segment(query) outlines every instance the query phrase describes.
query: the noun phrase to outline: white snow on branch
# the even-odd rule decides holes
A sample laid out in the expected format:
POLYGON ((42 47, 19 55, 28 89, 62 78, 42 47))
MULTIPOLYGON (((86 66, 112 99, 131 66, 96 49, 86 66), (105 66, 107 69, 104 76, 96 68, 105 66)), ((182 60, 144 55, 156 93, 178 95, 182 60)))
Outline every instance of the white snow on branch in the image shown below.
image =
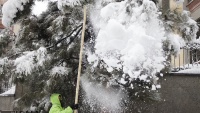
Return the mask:
POLYGON ((6 57, 1 59, 0 57, 0 74, 2 74, 4 69, 3 68, 7 63, 8 65, 8 58, 6 57))
POLYGON ((80 5, 82 0, 58 0, 58 9, 63 10, 64 5, 65 6, 69 6, 74 7, 72 6, 80 5))
POLYGON ((56 66, 51 70, 51 74, 52 76, 59 75, 67 75, 69 71, 69 69, 65 67, 61 66, 56 66))
POLYGON ((2 59, 0 57, 0 66, 3 66, 8 63, 8 58, 6 57, 2 59))
POLYGON ((191 40, 192 40, 196 39, 197 35, 196 35, 199 29, 199 28, 196 21, 191 18, 190 16, 190 12, 188 11, 183 11, 181 17, 182 15, 182 19, 183 18, 185 23, 183 25, 182 23, 180 29, 183 31, 186 36, 183 37, 185 38, 189 38, 190 36, 191 40))
POLYGON ((168 38, 170 42, 170 44, 171 44, 173 48, 170 48, 174 50, 175 53, 176 51, 177 55, 180 51, 180 48, 184 46, 185 46, 185 42, 182 37, 178 36, 180 35, 170 33, 169 35, 168 33, 168 38))
POLYGON ((36 51, 32 51, 24 52, 24 55, 18 58, 14 61, 14 65, 16 66, 16 73, 28 75, 31 74, 31 73, 33 69, 38 67, 39 66, 43 66, 44 61, 48 59, 50 57, 47 55, 47 51, 46 48, 42 47, 41 47, 36 51))
POLYGON ((35 52, 34 51, 30 52, 24 53, 26 54, 16 59, 14 64, 16 67, 16 73, 18 73, 22 74, 22 73, 26 75, 31 74, 32 71, 35 66, 34 63, 34 58, 35 54, 34 56, 35 52))
POLYGON ((47 10, 48 4, 50 2, 46 1, 35 1, 35 5, 33 5, 32 12, 34 14, 38 16, 42 13, 47 10))
POLYGON ((200 44, 200 36, 199 38, 194 40, 193 42, 196 43, 200 44))
POLYGON ((3 6, 2 11, 3 15, 2 20, 3 25, 6 27, 10 27, 13 22, 13 19, 16 17, 16 13, 19 11, 23 11, 24 9, 24 4, 25 6, 28 2, 29 4, 29 0, 8 0, 3 6))

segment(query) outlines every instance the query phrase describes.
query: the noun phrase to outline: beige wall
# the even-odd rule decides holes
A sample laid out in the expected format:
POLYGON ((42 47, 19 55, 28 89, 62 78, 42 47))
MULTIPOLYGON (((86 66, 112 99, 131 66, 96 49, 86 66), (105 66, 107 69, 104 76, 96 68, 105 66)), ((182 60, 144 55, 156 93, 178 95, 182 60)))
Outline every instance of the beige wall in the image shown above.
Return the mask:
POLYGON ((180 52, 180 54, 176 57, 172 55, 171 58, 171 64, 173 68, 176 68, 180 66, 183 67, 181 66, 185 66, 185 65, 190 63, 190 54, 188 50, 185 50, 181 49, 180 52))
POLYGON ((186 0, 184 0, 183 7, 184 10, 190 10, 186 7, 188 3, 188 1, 186 0))
POLYGON ((200 8, 198 8, 198 9, 191 13, 192 18, 195 20, 197 20, 200 16, 200 8))
POLYGON ((184 9, 190 11, 191 13, 191 17, 195 20, 197 20, 200 16, 200 0, 193 0, 189 3, 188 4, 188 0, 185 0, 184 3, 184 9))
POLYGON ((14 96, 0 96, 0 110, 13 110, 13 105, 12 105, 14 100, 14 96))
POLYGON ((7 0, 0 0, 0 4, 4 4, 7 0))
MULTIPOLYGON (((187 55, 186 52, 186 51, 181 50, 179 55, 176 57, 172 55, 171 58, 171 63, 172 67, 177 68, 175 67, 183 66, 188 63, 190 63, 187 61, 190 61, 186 59, 189 59, 186 57, 189 57, 185 55, 187 55)), ((174 1, 176 0, 166 0, 162 1, 165 3, 163 5, 167 5, 165 4, 169 5, 168 8, 172 11, 176 10, 177 11, 180 13, 182 13, 183 9, 183 3, 178 3, 174 1)), ((178 30, 175 30, 176 32, 174 33, 179 34, 181 34, 176 31, 178 30)), ((164 6, 166 7, 168 6, 164 6)), ((167 8, 166 10, 168 10, 167 8)))
POLYGON ((168 13, 168 10, 172 11, 177 10, 175 11, 182 12, 183 10, 183 3, 178 3, 173 0, 159 0, 160 4, 162 4, 162 9, 164 16, 167 11, 168 13))
POLYGON ((14 24, 13 29, 13 33, 14 31, 15 35, 17 35, 20 29, 20 24, 14 24))
POLYGON ((179 3, 178 5, 175 1, 176 0, 170 0, 170 9, 171 11, 176 10, 179 12, 182 12, 183 10, 183 3, 179 3))

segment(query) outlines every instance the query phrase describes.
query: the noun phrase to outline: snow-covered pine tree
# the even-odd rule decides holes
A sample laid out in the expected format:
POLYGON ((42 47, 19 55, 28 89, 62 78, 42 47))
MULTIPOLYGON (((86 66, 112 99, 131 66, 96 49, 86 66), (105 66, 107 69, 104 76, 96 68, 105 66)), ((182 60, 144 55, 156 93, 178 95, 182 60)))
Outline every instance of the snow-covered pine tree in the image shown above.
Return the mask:
POLYGON ((0 52, 1 50, 0 55, 0 93, 1 93, 7 90, 11 87, 13 81, 12 80, 12 74, 9 69, 10 68, 12 64, 10 63, 8 59, 10 58, 8 57, 12 57, 12 52, 11 50, 14 38, 15 38, 15 36, 12 31, 8 30, 10 29, 5 29, 3 30, 2 30, 0 34, 1 34, 0 37, 0 52))
MULTIPOLYGON (((2 76, 7 76, 9 71, 14 79, 15 83, 20 82, 24 87, 24 93, 15 101, 17 102, 16 109, 28 109, 32 105, 37 106, 37 110, 44 110, 44 112, 48 112, 49 104, 49 95, 54 92, 61 93, 65 101, 64 106, 74 102, 76 78, 78 66, 81 30, 82 30, 82 20, 83 16, 82 11, 82 5, 88 5, 88 17, 85 38, 85 50, 82 73, 88 79, 89 83, 88 84, 92 83, 100 85, 109 89, 113 87, 127 92, 132 99, 146 100, 147 98, 156 99, 156 96, 151 91, 161 87, 157 82, 158 79, 157 74, 166 66, 165 63, 166 59, 164 54, 162 42, 167 39, 165 25, 157 8, 153 2, 149 0, 100 0, 96 1, 90 0, 60 0, 50 2, 47 11, 38 17, 30 14, 31 8, 35 1, 29 0, 17 1, 19 0, 8 0, 3 9, 3 22, 5 26, 9 27, 16 22, 20 23, 21 28, 12 46, 11 53, 12 57, 8 57, 7 53, 3 53, 0 58, 1 60, 7 58, 6 60, 10 65, 2 76)), ((95 98, 99 95, 95 93, 91 97, 97 101, 99 100, 95 98)), ((89 111, 84 107, 80 107, 81 111, 89 111)), ((128 103, 120 98, 119 100, 124 104, 128 103)), ((112 104, 105 106, 109 108, 112 104)), ((83 85, 83 90, 86 90, 83 85)), ((85 92, 86 94, 91 92, 85 92)))
MULTIPOLYGON (((47 11, 38 17, 30 14, 31 8, 35 1, 29 0, 22 1, 18 1, 8 0, 8 2, 4 4, 3 11, 3 22, 6 27, 10 27, 12 24, 17 22, 20 23, 21 28, 17 37, 15 37, 15 41, 10 49, 12 51, 11 55, 13 56, 6 59, 13 64, 10 68, 4 69, 9 73, 11 72, 14 78, 15 83, 18 84, 19 81, 23 86, 23 95, 20 96, 15 103, 15 109, 28 109, 33 102, 38 106, 38 110, 44 109, 45 103, 49 104, 49 95, 54 92, 62 94, 64 99, 69 104, 74 102, 75 88, 77 73, 79 56, 80 36, 82 28, 82 5, 88 3, 89 1, 83 2, 85 1, 66 1, 50 2, 47 11)), ((91 38, 91 33, 87 28, 85 41, 91 38)), ((3 60, 8 57, 7 53, 2 53, 1 60, 3 60)), ((6 76, 9 74, 4 72, 2 76, 6 76)), ((1 38, 8 41, 10 38, 1 38)), ((3 43, 2 39, 1 41, 2 45, 3 43)), ((6 48, 4 45, 2 47, 6 48)))
POLYGON ((171 50, 172 54, 176 56, 179 52, 181 47, 185 46, 186 43, 193 41, 197 38, 197 33, 199 28, 198 27, 197 22, 193 20, 190 16, 190 12, 184 10, 183 12, 179 12, 176 10, 172 11, 168 10, 163 16, 165 16, 164 20, 165 24, 165 28, 167 33, 166 32, 167 40, 165 40, 170 42, 168 49, 171 50))

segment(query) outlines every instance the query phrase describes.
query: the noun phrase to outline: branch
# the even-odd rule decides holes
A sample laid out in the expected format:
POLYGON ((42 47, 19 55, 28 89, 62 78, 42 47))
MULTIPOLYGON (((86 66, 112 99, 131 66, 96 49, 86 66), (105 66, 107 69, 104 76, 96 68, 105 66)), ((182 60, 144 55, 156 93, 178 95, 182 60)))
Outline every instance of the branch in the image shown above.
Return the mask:
POLYGON ((19 55, 23 53, 24 52, 19 52, 21 53, 16 53, 12 55, 8 56, 8 59, 12 58, 19 55))
MULTIPOLYGON (((61 42, 69 37, 80 27, 80 29, 78 30, 82 29, 82 25, 79 25, 78 27, 73 30, 70 34, 63 38, 59 40, 54 44, 51 46, 47 47, 47 49, 49 49, 56 46, 57 44, 61 43, 61 42)), ((79 32, 81 31, 77 31, 79 32)), ((76 35, 75 34, 75 36, 76 36, 76 35)), ((73 35, 73 37, 74 37, 74 36, 73 35)))
POLYGON ((80 32, 82 29, 82 27, 80 27, 76 34, 72 37, 71 36, 70 41, 67 46, 67 47, 74 41, 75 37, 77 37, 80 32), (72 38, 72 39, 71 40, 71 38, 72 38))

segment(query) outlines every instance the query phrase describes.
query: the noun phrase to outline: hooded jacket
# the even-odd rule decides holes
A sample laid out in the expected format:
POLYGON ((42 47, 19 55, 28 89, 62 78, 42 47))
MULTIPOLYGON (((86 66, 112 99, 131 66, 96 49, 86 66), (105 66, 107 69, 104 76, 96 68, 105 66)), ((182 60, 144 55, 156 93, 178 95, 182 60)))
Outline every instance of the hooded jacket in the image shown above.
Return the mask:
POLYGON ((73 111, 71 107, 68 107, 64 109, 65 108, 62 108, 59 98, 59 95, 61 94, 52 94, 50 98, 50 100, 52 104, 52 106, 49 112, 50 113, 73 113, 73 111))

